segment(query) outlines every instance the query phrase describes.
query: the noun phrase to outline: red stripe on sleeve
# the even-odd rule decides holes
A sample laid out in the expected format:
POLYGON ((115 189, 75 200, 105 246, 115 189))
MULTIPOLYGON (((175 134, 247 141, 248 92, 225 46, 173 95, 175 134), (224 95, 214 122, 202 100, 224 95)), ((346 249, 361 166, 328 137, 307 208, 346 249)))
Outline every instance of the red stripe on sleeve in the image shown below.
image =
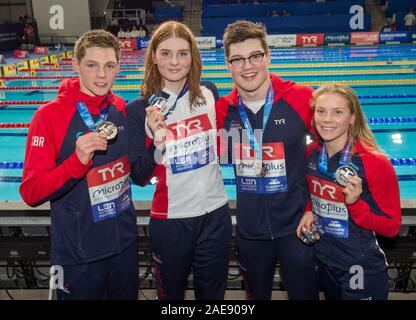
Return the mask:
POLYGON ((80 162, 75 152, 58 166, 56 165, 56 161, 59 156, 61 146, 65 136, 66 131, 69 125, 68 114, 64 114, 59 110, 59 103, 51 103, 41 108, 35 113, 30 126, 27 139, 22 183, 20 187, 20 193, 24 201, 31 206, 38 205, 44 202, 49 197, 62 187, 72 178, 76 179, 81 178, 92 164, 91 160, 86 166, 80 162))
POLYGON ((360 199, 355 203, 347 207, 355 223, 359 226, 366 229, 375 231, 377 233, 387 237, 395 237, 399 231, 402 219, 401 215, 400 196, 398 180, 393 167, 387 158, 381 155, 368 154, 362 157, 363 164, 365 169, 365 178, 368 184, 369 190, 379 209, 383 212, 384 216, 376 215, 368 203, 360 199))
POLYGON ((229 105, 226 99, 223 97, 216 101, 215 109, 216 111, 216 115, 217 137, 217 154, 221 159, 225 156, 227 156, 228 151, 228 135, 224 127, 224 122, 226 117, 228 113, 228 109, 229 105))
POLYGON ((158 178, 158 184, 153 198, 152 205, 151 216, 155 218, 163 219, 167 219, 168 215, 168 188, 166 182, 166 168, 162 165, 157 165, 155 170, 155 174, 158 178))
POLYGON ((120 97, 114 95, 114 99, 113 104, 116 108, 117 110, 121 111, 124 118, 126 117, 126 105, 125 100, 120 97))
POLYGON ((305 86, 300 86, 295 84, 283 97, 291 106, 297 113, 302 119, 308 131, 315 135, 315 131, 312 125, 313 113, 310 104, 312 97, 313 89, 309 87, 305 86))

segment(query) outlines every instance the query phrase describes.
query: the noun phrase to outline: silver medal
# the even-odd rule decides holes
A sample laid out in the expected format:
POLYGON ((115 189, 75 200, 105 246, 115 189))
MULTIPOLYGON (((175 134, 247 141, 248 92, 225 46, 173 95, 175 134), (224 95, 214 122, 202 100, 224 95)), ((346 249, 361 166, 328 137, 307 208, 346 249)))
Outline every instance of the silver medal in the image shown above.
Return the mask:
POLYGON ((153 107, 157 107, 160 112, 161 112, 164 117, 168 111, 168 103, 167 99, 166 99, 162 97, 158 97, 152 100, 150 105, 153 107))
POLYGON ((334 175, 336 180, 339 185, 346 187, 348 184, 347 180, 352 177, 357 175, 357 173, 355 169, 350 166, 346 165, 342 165, 344 166, 341 166, 336 170, 334 175))
POLYGON ((311 231, 307 231, 303 230, 303 227, 301 230, 301 239, 304 243, 308 245, 312 245, 313 244, 319 240, 321 236, 318 230, 314 227, 311 231))
POLYGON ((103 121, 97 126, 96 131, 96 132, 100 133, 104 133, 106 136, 107 140, 111 140, 115 138, 116 137, 118 133, 118 129, 116 125, 113 123, 109 121, 103 121))

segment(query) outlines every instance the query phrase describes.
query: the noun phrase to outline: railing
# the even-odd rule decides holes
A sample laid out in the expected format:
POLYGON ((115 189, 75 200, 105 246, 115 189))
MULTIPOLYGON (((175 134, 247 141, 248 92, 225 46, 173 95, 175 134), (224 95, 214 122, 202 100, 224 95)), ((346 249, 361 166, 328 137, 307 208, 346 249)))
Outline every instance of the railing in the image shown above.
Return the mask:
POLYGON ((107 25, 118 25, 119 23, 119 19, 122 19, 133 20, 137 22, 137 24, 141 24, 145 25, 145 10, 141 9, 111 9, 113 10, 108 10, 106 13, 107 25))
POLYGON ((52 34, 39 34, 39 39, 41 44, 54 46, 56 44, 74 44, 74 42, 80 37, 77 35, 66 35, 64 36, 52 34))

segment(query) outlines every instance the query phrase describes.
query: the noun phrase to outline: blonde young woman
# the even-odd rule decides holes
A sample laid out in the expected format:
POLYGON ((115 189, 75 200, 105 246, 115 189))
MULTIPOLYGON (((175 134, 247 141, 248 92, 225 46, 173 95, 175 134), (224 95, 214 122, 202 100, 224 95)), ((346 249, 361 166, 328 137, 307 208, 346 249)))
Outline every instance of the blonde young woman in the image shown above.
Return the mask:
POLYGON ((201 60, 194 36, 188 27, 176 21, 162 23, 154 32, 149 43, 141 97, 129 103, 127 108, 128 128, 130 138, 129 153, 132 180, 139 185, 144 186, 154 177, 158 179, 150 213, 149 234, 150 243, 158 286, 158 299, 183 299, 190 271, 192 271, 196 299, 224 299, 228 266, 228 253, 232 230, 227 196, 220 173, 216 153, 216 135, 215 102, 219 95, 216 88, 211 82, 201 82, 201 60), (163 98, 162 109, 149 105, 152 96, 163 98))
POLYGON ((314 114, 314 123, 320 139, 308 148, 307 165, 307 177, 313 213, 309 211, 303 216, 296 233, 301 237, 301 231, 310 231, 315 225, 321 233, 320 240, 313 245, 319 262, 319 273, 320 283, 327 299, 388 299, 388 278, 386 258, 377 241, 375 233, 392 238, 398 233, 401 223, 401 213, 398 180, 392 165, 379 149, 373 136, 367 125, 357 96, 353 90, 342 84, 326 84, 314 92, 311 104, 314 114))

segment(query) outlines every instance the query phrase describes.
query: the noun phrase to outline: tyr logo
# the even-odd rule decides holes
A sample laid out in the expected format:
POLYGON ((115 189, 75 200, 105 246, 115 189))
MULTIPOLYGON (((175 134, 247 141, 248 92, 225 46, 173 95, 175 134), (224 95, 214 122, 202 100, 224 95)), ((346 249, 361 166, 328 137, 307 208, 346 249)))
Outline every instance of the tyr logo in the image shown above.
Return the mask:
POLYGON ((328 184, 321 185, 319 181, 313 180, 312 181, 313 189, 313 193, 318 194, 322 197, 324 196, 325 192, 333 199, 335 200, 336 198, 335 193, 336 195, 336 190, 335 186, 327 185, 328 184))
MULTIPOLYGON (((251 150, 252 150, 250 146, 247 146, 243 145, 242 148, 242 158, 245 159, 249 159, 253 157, 255 156, 253 154, 252 156, 251 150)), ((262 146, 262 152, 264 156, 271 158, 273 158, 273 154, 274 150, 272 146, 262 146)))
POLYGON ((276 125, 280 125, 285 124, 285 118, 281 119, 275 119, 274 121, 276 125))
POLYGON ((132 47, 132 45, 130 41, 126 40, 127 41, 119 41, 119 46, 123 49, 131 49, 132 47))
POLYGON ((316 36, 301 36, 302 42, 305 44, 317 44, 318 40, 318 37, 316 36))
POLYGON ((107 168, 101 169, 97 171, 100 174, 102 174, 102 178, 104 182, 105 181, 108 179, 107 174, 107 173, 111 174, 109 178, 113 178, 114 179, 116 175, 116 171, 121 172, 119 173, 123 174, 125 173, 123 163, 121 162, 119 162, 115 164, 114 165, 112 168, 107 168))
POLYGON ((190 134, 193 130, 197 130, 202 131, 203 129, 201 125, 201 120, 199 119, 193 119, 186 123, 181 122, 176 124, 171 127, 174 130, 176 130, 177 136, 179 138, 181 138, 190 134))

